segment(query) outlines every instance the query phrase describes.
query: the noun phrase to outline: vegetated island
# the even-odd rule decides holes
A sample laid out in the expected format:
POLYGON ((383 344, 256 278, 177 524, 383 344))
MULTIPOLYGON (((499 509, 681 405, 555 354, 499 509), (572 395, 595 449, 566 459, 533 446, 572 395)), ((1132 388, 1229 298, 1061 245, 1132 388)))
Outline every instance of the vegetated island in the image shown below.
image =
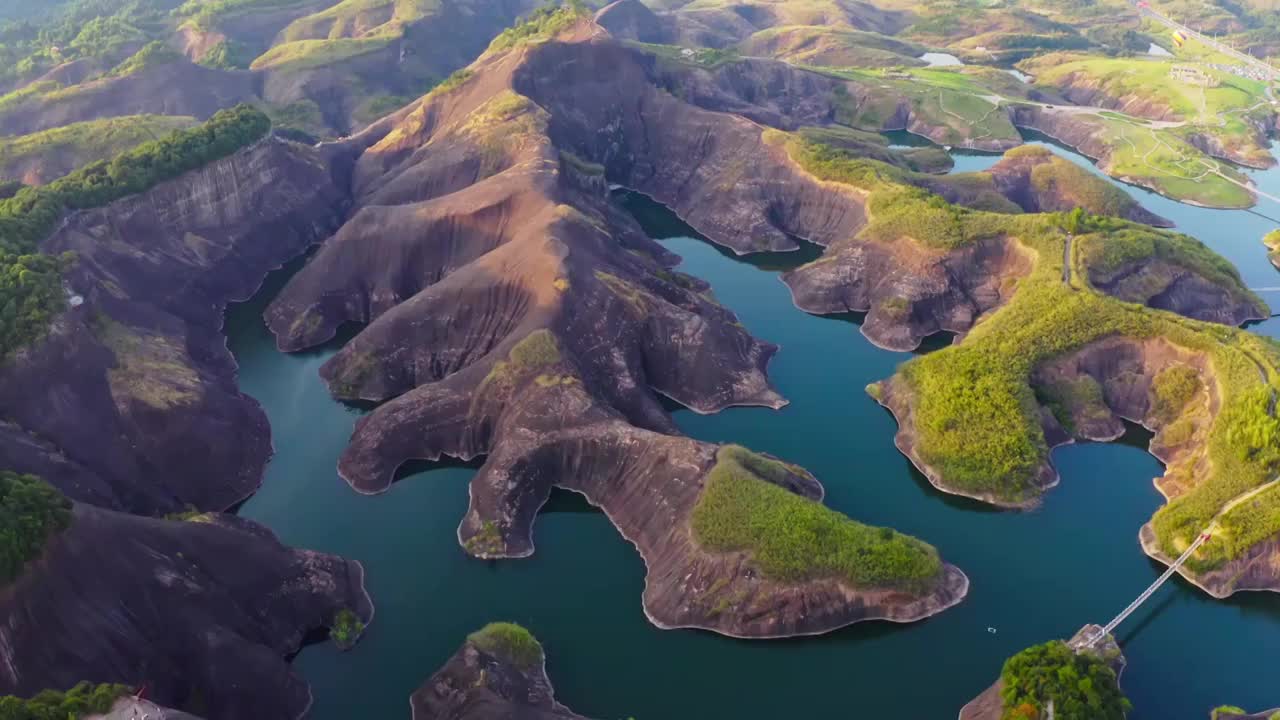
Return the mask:
POLYGON ((1273 230, 1266 235, 1263 239, 1264 243, 1270 251, 1268 257, 1272 264, 1280 270, 1280 230, 1273 230))
POLYGON ((961 709, 958 720, 1045 720, 1052 717, 1074 720, 1123 720, 1131 705, 1119 687, 1119 678, 1125 666, 1125 659, 1113 637, 1107 634, 1091 646, 1078 650, 1082 640, 1092 639, 1103 631, 1098 625, 1086 625, 1068 642, 1057 640, 1025 649, 1007 660, 997 682, 961 709))
POLYGON ((1238 707, 1237 706, 1221 706, 1211 711, 1210 720, 1280 720, 1280 708, 1256 713, 1251 713, 1238 707))
POLYGON ((851 228, 861 221, 861 207, 836 203, 840 193, 805 179, 774 150, 759 160, 760 129, 751 122, 686 104, 665 90, 651 54, 616 42, 575 9, 545 10, 497 38, 482 58, 425 98, 336 148, 353 155, 353 212, 267 310, 268 323, 286 352, 319 345, 349 321, 367 325, 320 370, 335 397, 383 403, 360 421, 338 470, 360 492, 387 491, 398 467, 414 458, 487 458, 472 483, 470 508, 458 532, 464 548, 477 557, 520 557, 533 553, 531 525, 553 486, 576 490, 600 507, 646 559, 645 612, 661 627, 699 627, 746 638, 819 633, 864 619, 917 620, 951 606, 965 595, 968 580, 926 544, 891 531, 858 524, 821 506, 822 487, 804 470, 739 448, 714 446, 682 437, 659 400, 659 393, 703 413, 735 405, 782 406, 764 371, 776 348, 753 338, 706 293, 706 283, 671 270, 677 259, 643 234, 633 219, 609 200, 609 183, 614 177, 709 222, 734 223, 743 250, 795 245, 773 219, 851 228), (675 178, 691 174, 715 183, 716 192, 677 198, 675 178), (695 150, 713 125, 723 140, 707 150, 695 150), (791 200, 796 218, 768 203, 767 197, 791 200), (728 215, 738 200, 750 202, 748 218, 728 215))
POLYGON ((517 717, 532 720, 583 720, 556 701, 546 670, 546 658, 541 644, 527 629, 513 623, 494 622, 471 634, 455 654, 410 696, 411 720, 484 720, 497 717, 517 717))

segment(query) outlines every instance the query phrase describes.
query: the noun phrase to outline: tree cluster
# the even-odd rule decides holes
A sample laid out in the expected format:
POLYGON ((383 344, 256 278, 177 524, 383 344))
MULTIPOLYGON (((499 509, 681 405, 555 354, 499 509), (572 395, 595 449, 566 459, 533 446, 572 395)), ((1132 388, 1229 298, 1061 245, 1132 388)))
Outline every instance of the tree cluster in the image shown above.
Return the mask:
POLYGON ((71 521, 71 502, 57 490, 36 476, 19 474, 8 471, 0 471, 0 588, 13 582, 22 572, 26 564, 39 555, 48 539, 68 527, 71 521))
POLYGON ((1120 690, 1115 672, 1099 657, 1089 654, 1077 654, 1061 641, 1053 641, 1026 649, 1006 661, 1001 678, 1004 685, 1002 693, 1005 720, 1021 719, 1036 720, 1045 717, 1048 704, 1053 703, 1054 717, 1060 720, 1123 720, 1131 705, 1120 690))
POLYGON ((46 690, 29 699, 8 696, 0 697, 0 720, 72 720, 92 714, 101 714, 110 710, 115 701, 129 692, 127 687, 117 684, 104 684, 94 685, 87 682, 81 682, 68 691, 46 690))

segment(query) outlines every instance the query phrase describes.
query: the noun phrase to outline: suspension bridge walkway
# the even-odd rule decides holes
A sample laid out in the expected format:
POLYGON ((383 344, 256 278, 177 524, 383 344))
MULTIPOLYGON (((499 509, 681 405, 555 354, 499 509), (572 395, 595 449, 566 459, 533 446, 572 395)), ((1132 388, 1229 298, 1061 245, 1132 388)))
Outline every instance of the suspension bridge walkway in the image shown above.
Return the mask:
POLYGON ((1082 640, 1077 650, 1092 648, 1100 640, 1110 634, 1126 619, 1134 612, 1180 569, 1183 564, 1211 537, 1214 525, 1199 535, 1193 543, 1166 570, 1162 575, 1158 578, 1119 614, 1097 633, 1090 637, 1082 640))

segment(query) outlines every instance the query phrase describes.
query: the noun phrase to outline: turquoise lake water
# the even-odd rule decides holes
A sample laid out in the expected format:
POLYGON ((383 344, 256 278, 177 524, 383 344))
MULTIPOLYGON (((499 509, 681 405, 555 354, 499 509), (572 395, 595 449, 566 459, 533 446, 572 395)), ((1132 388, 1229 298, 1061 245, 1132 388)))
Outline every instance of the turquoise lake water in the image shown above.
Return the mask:
MULTIPOLYGON (((337 477, 334 467, 359 413, 330 399, 316 371, 333 350, 292 355, 278 353, 260 315, 290 271, 278 271, 253 301, 233 307, 228 314, 229 343, 240 364, 241 387, 267 409, 276 449, 261 491, 243 506, 241 514, 270 526, 286 543, 352 557, 364 563, 377 615, 359 646, 343 654, 327 643, 304 648, 294 666, 313 686, 316 720, 408 718, 408 695, 454 652, 466 634, 493 620, 519 621, 543 641, 558 699, 581 714, 603 719, 950 718, 997 677, 1004 658, 1029 645, 1070 635, 1084 623, 1109 620, 1162 571, 1137 547, 1136 532, 1161 502, 1151 483, 1162 467, 1144 451, 1148 436, 1138 429, 1113 445, 1069 445, 1053 453, 1063 481, 1034 513, 1000 512, 934 491, 893 446, 894 420, 862 391, 867 383, 888 377, 908 355, 877 349, 860 335, 854 318, 819 318, 796 310, 777 272, 796 264, 799 254, 738 259, 702 240, 659 207, 633 196, 626 201, 652 234, 685 259, 680 269, 710 281, 717 297, 758 337, 781 345, 769 374, 791 404, 779 411, 737 408, 707 417, 681 410, 675 417, 686 433, 703 440, 740 443, 803 465, 824 482, 828 505, 861 521, 894 527, 930 542, 972 579, 971 594, 959 607, 912 625, 864 623, 814 639, 742 642, 702 632, 657 630, 641 613, 644 563, 602 515, 570 492, 555 495, 535 527, 536 555, 527 559, 487 563, 464 555, 454 533, 465 509, 472 466, 439 466, 407 477, 382 496, 358 496, 337 477)), ((1203 719, 1218 703, 1257 708, 1280 706, 1280 596, 1252 594, 1217 602, 1176 578, 1119 629, 1118 637, 1130 663, 1121 681, 1139 720, 1203 719)), ((1143 203, 1232 260, 1253 287, 1280 286, 1280 274, 1268 263, 1260 237, 1280 224, 1280 206, 1220 212, 1181 205, 1136 188, 1126 188, 1143 203)), ((997 156, 960 155, 956 171, 986 168, 997 156)), ((1251 173, 1260 186, 1280 195, 1280 170, 1251 173)), ((1280 337, 1280 318, 1253 328, 1280 337)), ((1079 155, 1051 146, 1054 151, 1087 165, 1079 155)), ((1263 294, 1280 310, 1280 293, 1263 294)))

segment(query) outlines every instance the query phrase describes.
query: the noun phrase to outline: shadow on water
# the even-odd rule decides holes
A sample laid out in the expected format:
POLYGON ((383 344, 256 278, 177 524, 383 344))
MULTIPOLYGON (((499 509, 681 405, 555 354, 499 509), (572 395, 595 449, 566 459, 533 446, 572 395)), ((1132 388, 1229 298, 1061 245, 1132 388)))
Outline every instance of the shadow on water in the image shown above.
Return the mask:
POLYGON ((907 473, 925 497, 938 502, 951 509, 982 514, 999 514, 1019 511, 1002 508, 964 496, 942 491, 932 485, 928 477, 917 468, 905 455, 901 460, 905 465, 907 473))
POLYGON ((556 514, 603 514, 602 510, 591 504, 583 494, 557 487, 553 487, 549 498, 539 511, 539 515, 556 514))
POLYGON ((1169 594, 1155 604, 1140 611, 1142 615, 1140 621, 1128 627, 1116 638, 1122 648, 1138 637, 1144 629, 1151 625, 1178 600, 1178 595, 1169 594))
POLYGON ((799 246, 797 250, 781 252, 765 252, 740 255, 728 248, 710 240, 696 231, 665 206, 640 193, 623 189, 614 192, 614 199, 634 217, 649 237, 659 240, 681 237, 690 237, 707 242, 721 254, 735 261, 773 272, 782 272, 790 270, 817 259, 823 254, 823 247, 794 236, 788 236, 799 246))
POLYGON ((414 476, 441 470, 458 469, 465 469, 475 471, 482 467, 485 461, 484 455, 470 460, 464 460, 444 455, 440 460, 435 461, 420 459, 409 460, 400 466, 393 475, 393 484, 414 476))

